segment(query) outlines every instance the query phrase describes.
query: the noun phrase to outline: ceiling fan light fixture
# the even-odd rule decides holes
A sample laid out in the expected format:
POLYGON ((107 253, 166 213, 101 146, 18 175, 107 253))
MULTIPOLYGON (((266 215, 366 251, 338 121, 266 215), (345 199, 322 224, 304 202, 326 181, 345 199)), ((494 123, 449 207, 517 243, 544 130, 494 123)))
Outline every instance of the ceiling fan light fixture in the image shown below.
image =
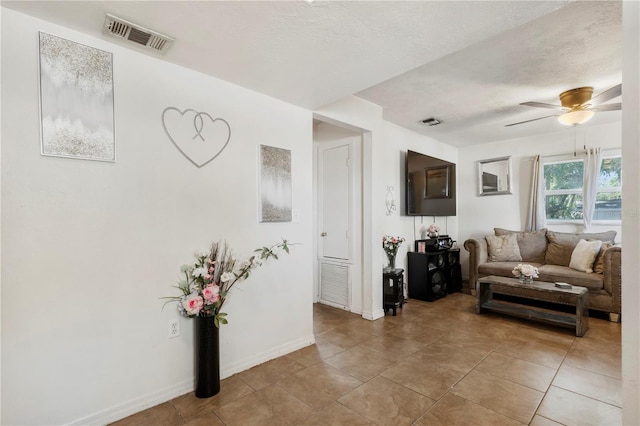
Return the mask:
POLYGON ((573 110, 559 116, 558 120, 561 124, 569 126, 573 125, 582 124, 590 120, 594 115, 594 111, 581 109, 573 110))

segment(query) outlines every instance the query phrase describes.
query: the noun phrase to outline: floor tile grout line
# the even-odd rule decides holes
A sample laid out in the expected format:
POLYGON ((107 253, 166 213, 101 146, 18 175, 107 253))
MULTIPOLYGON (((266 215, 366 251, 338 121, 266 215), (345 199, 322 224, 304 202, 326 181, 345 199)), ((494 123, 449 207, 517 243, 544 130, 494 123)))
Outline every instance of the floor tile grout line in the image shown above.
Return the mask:
MULTIPOLYGON (((530 423, 537 414, 538 416, 538 412, 544 401, 547 397, 548 393, 553 385, 554 382, 560 370, 564 364, 571 349, 574 345, 576 341, 574 338, 565 353, 558 367, 545 392, 543 397, 538 404, 531 420, 530 419, 530 423)), ((550 419, 554 421, 556 420, 550 419)))

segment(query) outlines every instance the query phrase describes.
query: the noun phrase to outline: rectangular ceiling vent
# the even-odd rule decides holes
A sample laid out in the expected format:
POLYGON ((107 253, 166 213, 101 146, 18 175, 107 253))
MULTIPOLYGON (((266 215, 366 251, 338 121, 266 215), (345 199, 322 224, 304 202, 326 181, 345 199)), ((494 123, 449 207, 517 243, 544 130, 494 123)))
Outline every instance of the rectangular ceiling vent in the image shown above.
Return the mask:
POLYGON ((104 25, 103 32, 113 37, 128 41, 160 53, 165 53, 173 43, 174 39, 168 36, 156 32, 112 15, 107 14, 104 25))

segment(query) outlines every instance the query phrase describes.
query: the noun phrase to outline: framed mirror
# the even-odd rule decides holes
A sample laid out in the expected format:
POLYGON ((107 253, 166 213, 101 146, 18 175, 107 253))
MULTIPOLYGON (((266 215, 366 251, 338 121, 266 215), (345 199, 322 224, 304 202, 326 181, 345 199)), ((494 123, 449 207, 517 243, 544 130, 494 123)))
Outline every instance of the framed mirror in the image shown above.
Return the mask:
POLYGON ((511 194, 511 188, 510 184, 511 176, 511 156, 502 157, 478 161, 478 182, 479 196, 494 195, 511 194))

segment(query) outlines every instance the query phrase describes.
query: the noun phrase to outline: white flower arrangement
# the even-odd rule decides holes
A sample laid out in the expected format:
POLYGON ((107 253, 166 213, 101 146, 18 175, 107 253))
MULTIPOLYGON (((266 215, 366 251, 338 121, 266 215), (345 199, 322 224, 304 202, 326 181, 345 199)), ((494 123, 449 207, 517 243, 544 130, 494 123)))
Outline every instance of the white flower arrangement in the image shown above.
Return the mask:
POLYGON ((518 264, 512 271, 512 272, 515 277, 519 277, 522 275, 533 278, 538 278, 538 268, 535 267, 529 264, 518 264))
POLYGON ((440 232, 440 228, 436 223, 432 224, 427 228, 427 232, 430 233, 438 233, 440 232))
POLYGON ((237 262, 226 243, 217 242, 213 243, 210 250, 200 250, 194 253, 196 260, 195 265, 181 265, 180 270, 184 276, 175 287, 180 290, 181 295, 177 296, 163 297, 169 300, 165 303, 178 302, 177 307, 180 314, 187 317, 215 317, 214 322, 217 328, 221 324, 227 324, 226 314, 220 311, 231 289, 238 281, 248 278, 252 270, 262 265, 261 260, 272 258, 278 259, 278 252, 281 250, 289 254, 289 243, 283 239, 283 241, 270 247, 264 247, 254 250, 259 255, 253 255, 249 259, 237 262))

